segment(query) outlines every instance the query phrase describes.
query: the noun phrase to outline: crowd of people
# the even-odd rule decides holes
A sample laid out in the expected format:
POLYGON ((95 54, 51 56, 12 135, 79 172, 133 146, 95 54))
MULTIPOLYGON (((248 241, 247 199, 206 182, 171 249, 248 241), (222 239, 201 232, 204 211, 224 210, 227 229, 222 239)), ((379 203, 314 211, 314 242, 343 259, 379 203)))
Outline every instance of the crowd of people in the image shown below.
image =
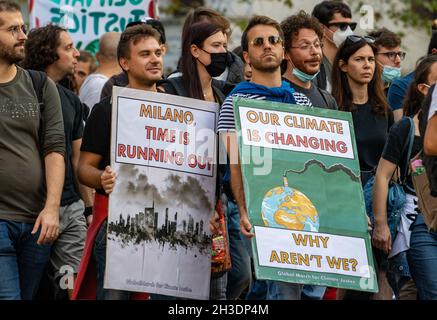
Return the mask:
MULTIPOLYGON (((433 276, 437 261, 437 230, 430 229, 421 214, 409 167, 409 162, 422 152, 432 196, 437 196, 437 93, 434 89, 437 77, 437 32, 433 32, 427 54, 418 60, 414 70, 402 77, 400 68, 407 53, 401 50, 401 37, 386 28, 374 30, 363 36, 354 34, 357 25, 348 6, 340 1, 322 1, 310 13, 298 11, 279 23, 270 17, 257 15, 250 18, 241 38, 241 46, 231 51, 228 46, 232 29, 228 19, 214 10, 204 7, 193 9, 187 15, 181 34, 182 51, 177 70, 168 76, 163 74, 163 57, 170 48, 166 42, 165 29, 160 21, 151 19, 129 23, 123 32, 109 32, 101 36, 97 56, 76 49, 67 29, 53 24, 27 31, 18 5, 9 1, 0 2, 0 299, 171 299, 165 296, 104 289, 106 257, 108 198, 117 182, 117 174, 110 166, 112 87, 118 86, 215 102, 220 105, 217 133, 229 161, 219 167, 217 200, 225 206, 227 230, 232 268, 228 271, 211 274, 210 299, 311 300, 332 299, 437 299, 437 281, 433 276), (246 205, 238 147, 233 102, 234 97, 272 101, 350 112, 353 120, 363 189, 369 180, 374 179, 373 200, 374 221, 369 221, 374 257, 376 262, 379 290, 376 294, 255 278, 253 271, 253 260, 250 239, 254 236, 246 205), (387 221, 387 195, 390 182, 398 174, 407 195, 396 237, 392 238, 387 221), (65 284, 66 270, 74 275, 71 283, 65 284), (413 131, 410 152, 404 152, 413 131)), ((217 211, 209 222, 212 233, 220 227, 217 211)))

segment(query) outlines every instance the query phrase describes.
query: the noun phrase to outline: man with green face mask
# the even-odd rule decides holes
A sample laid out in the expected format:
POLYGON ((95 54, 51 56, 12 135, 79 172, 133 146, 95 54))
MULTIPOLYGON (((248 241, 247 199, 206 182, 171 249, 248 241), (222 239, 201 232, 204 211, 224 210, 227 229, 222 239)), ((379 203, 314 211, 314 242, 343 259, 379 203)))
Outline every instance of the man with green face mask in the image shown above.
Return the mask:
POLYGON ((383 68, 382 77, 386 90, 390 86, 393 81, 399 79, 401 76, 401 61, 405 60, 406 53, 400 49, 401 43, 401 39, 398 35, 391 31, 385 28, 382 28, 369 33, 369 36, 375 38, 375 44, 377 48, 377 53, 376 57, 377 61, 383 68))
POLYGON ((309 15, 301 10, 297 15, 293 15, 285 19, 281 24, 281 28, 284 34, 284 40, 285 58, 283 62, 283 67, 287 69, 283 75, 285 80, 291 83, 296 92, 302 93, 308 97, 314 107, 333 109, 337 109, 337 105, 335 100, 330 93, 316 86, 313 80, 319 75, 323 55, 322 51, 323 43, 323 31, 317 19, 309 15))

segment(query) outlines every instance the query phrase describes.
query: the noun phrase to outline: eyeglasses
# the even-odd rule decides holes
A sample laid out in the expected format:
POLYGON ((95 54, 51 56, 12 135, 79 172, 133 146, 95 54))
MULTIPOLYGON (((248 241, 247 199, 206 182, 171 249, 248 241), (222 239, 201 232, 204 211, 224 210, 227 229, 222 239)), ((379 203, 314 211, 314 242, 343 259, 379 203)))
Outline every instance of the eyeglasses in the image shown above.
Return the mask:
POLYGON ((17 25, 16 26, 12 26, 8 28, 4 29, 0 29, 0 30, 4 30, 9 32, 11 33, 13 37, 17 37, 20 33, 20 31, 27 35, 27 27, 24 25, 21 26, 17 25))
POLYGON ((317 50, 319 50, 323 48, 323 43, 322 43, 318 41, 317 42, 311 43, 303 43, 302 45, 298 46, 292 46, 289 48, 296 48, 304 51, 308 51, 309 50, 313 47, 317 50))
POLYGON ((400 60, 402 61, 404 60, 406 56, 406 52, 401 51, 397 52, 392 51, 388 52, 377 53, 379 56, 379 54, 384 55, 390 59, 391 61, 395 61, 397 56, 399 56, 400 60))
POLYGON ((357 43, 361 41, 365 41, 367 43, 371 44, 375 43, 375 38, 374 38, 370 36, 365 36, 351 35, 346 38, 346 41, 349 41, 353 43, 357 43))
MULTIPOLYGON (((270 36, 266 38, 269 44, 274 45, 276 45, 282 43, 282 39, 278 36, 270 36)), ((264 43, 265 38, 261 37, 255 37, 251 42, 251 44, 255 47, 261 47, 265 44, 264 43)))
POLYGON ((349 27, 352 29, 350 30, 355 30, 357 25, 357 23, 355 22, 349 22, 351 23, 345 22, 334 22, 332 23, 328 23, 327 26, 328 28, 332 26, 335 26, 339 28, 340 30, 345 31, 349 27))

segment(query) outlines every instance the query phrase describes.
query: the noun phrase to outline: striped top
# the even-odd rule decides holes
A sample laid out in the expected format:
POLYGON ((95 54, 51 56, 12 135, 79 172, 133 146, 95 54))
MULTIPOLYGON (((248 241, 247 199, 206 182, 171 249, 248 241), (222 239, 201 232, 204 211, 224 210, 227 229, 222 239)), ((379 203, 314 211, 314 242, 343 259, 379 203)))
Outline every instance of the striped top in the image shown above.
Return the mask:
MULTIPOLYGON (((233 105, 233 98, 236 97, 259 100, 266 100, 266 97, 261 95, 256 95, 236 93, 227 97, 223 103, 220 111, 217 130, 220 132, 231 131, 235 131, 235 119, 233 105)), ((293 95, 296 101, 296 104, 301 105, 312 106, 310 99, 305 95, 301 93, 295 92, 294 91, 293 95)))

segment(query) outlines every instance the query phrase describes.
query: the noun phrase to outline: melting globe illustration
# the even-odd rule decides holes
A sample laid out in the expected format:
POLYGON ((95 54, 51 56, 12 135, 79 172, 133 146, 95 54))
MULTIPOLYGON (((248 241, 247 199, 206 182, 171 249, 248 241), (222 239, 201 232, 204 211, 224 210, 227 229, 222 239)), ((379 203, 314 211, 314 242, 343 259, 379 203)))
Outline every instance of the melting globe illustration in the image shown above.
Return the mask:
POLYGON ((287 179, 284 174, 284 186, 275 187, 266 193, 262 202, 262 216, 265 226, 283 228, 297 230, 318 232, 319 228, 319 217, 316 208, 308 197, 297 189, 289 187, 287 179))

